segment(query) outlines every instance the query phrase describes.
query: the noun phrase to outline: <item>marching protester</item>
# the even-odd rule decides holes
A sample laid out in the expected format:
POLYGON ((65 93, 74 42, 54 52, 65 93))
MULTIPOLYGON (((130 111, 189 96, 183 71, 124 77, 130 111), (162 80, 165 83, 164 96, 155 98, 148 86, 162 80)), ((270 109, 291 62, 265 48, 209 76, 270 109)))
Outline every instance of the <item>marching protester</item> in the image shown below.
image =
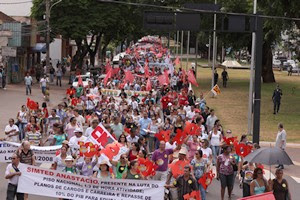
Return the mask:
POLYGON ((287 199, 290 200, 292 199, 287 180, 283 178, 283 170, 281 169, 277 169, 275 173, 275 179, 271 180, 271 178, 268 182, 269 186, 269 189, 271 192, 272 190, 276 200, 283 200, 287 199))
POLYGON ((9 141, 14 142, 18 142, 19 132, 19 128, 14 123, 14 119, 10 118, 12 119, 9 119, 9 124, 7 125, 6 126, 4 131, 6 136, 6 140, 9 141))
POLYGON ((264 193, 269 191, 270 190, 269 187, 267 180, 264 179, 263 174, 263 170, 260 168, 256 168, 253 173, 253 179, 250 184, 250 195, 256 195, 264 193))
POLYGON ((19 176, 21 176, 21 173, 19 169, 18 168, 20 161, 20 157, 15 154, 13 154, 11 158, 12 159, 12 163, 8 164, 6 168, 5 175, 5 179, 8 179, 7 195, 6 199, 9 200, 14 200, 16 196, 17 200, 22 200, 24 199, 24 195, 23 193, 19 193, 17 192, 17 188, 19 176))
POLYGON ((217 173, 217 179, 220 180, 221 184, 221 199, 224 200, 225 190, 227 186, 228 194, 229 198, 231 198, 232 191, 234 182, 234 174, 233 165, 235 164, 235 160, 232 156, 231 154, 232 150, 232 147, 228 145, 226 145, 223 147, 223 151, 224 150, 222 154, 218 156, 217 161, 217 165, 216 169, 217 173))

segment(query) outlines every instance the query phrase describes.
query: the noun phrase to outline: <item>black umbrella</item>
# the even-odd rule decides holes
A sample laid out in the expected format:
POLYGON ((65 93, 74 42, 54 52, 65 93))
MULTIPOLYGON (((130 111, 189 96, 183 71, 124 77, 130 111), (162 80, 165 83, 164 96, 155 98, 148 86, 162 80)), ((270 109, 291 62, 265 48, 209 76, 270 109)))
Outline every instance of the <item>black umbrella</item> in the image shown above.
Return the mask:
POLYGON ((256 150, 245 157, 244 160, 249 162, 265 164, 266 165, 293 165, 293 163, 287 153, 279 148, 275 147, 269 147, 267 148, 261 148, 256 150))
POLYGON ((279 148, 275 147, 269 147, 267 148, 261 148, 256 150, 245 157, 244 160, 249 162, 265 164, 270 166, 270 180, 271 178, 271 165, 293 165, 293 163, 292 161, 286 152, 279 148))

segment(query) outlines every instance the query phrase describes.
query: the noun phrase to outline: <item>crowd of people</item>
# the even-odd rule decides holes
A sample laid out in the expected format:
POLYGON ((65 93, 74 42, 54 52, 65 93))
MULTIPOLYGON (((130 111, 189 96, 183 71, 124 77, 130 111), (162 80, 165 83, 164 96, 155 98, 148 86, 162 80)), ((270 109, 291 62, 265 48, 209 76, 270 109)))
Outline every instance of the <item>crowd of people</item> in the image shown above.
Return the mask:
MULTIPOLYGON (((235 179, 239 180, 244 196, 256 195, 272 190, 277 200, 281 200, 283 196, 289 195, 288 184, 282 177, 283 173, 282 169, 278 169, 274 180, 265 180, 263 176, 263 166, 258 163, 244 162, 243 157, 237 154, 233 145, 227 143, 226 139, 235 137, 232 131, 224 129, 221 122, 216 115, 214 109, 210 108, 202 94, 197 98, 190 86, 188 75, 181 69, 172 71, 167 74, 164 81, 157 79, 167 71, 153 66, 152 71, 139 63, 161 62, 168 58, 168 51, 147 38, 145 42, 153 44, 148 48, 144 48, 145 53, 136 55, 135 47, 127 50, 128 56, 121 59, 117 68, 108 64, 106 76, 96 82, 90 81, 87 87, 83 87, 80 83, 76 88, 70 87, 67 91, 67 100, 59 104, 57 108, 49 110, 45 101, 41 106, 33 110, 23 105, 17 114, 16 119, 9 119, 9 123, 5 128, 5 136, 4 140, 22 143, 16 154, 12 155, 12 163, 7 166, 5 177, 9 182, 7 193, 7 199, 14 199, 15 194, 20 199, 27 199, 29 195, 18 194, 16 190, 17 180, 21 174, 18 169, 19 162, 35 166, 34 154, 30 149, 30 145, 39 146, 62 145, 50 169, 91 177, 110 179, 148 179, 164 181, 167 189, 166 198, 173 200, 183 200, 185 195, 198 190, 202 200, 206 200, 207 185, 198 182, 208 172, 211 176, 213 167, 217 168, 215 178, 221 182, 221 200, 225 198, 225 190, 228 189, 228 197, 231 198, 235 179), (100 123, 121 144, 129 149, 116 160, 98 160, 98 156, 79 156, 79 142, 86 142, 100 123), (154 176, 144 176, 139 167, 139 158, 148 159, 156 165, 154 176), (193 133, 186 131, 186 127, 192 124, 196 127, 193 133), (179 162, 185 164, 181 170, 171 166, 179 162), (104 93, 102 89, 117 90, 118 93, 104 93), (163 138, 157 136, 165 134, 163 138), (130 79, 133 74, 134 80, 130 79), (177 136, 182 134, 183 138, 177 136), (128 71, 133 73, 128 75, 128 71), (169 78, 169 82, 165 79, 169 78)), ((238 142, 254 146, 253 150, 260 147, 256 144, 250 144, 245 134, 238 142)))

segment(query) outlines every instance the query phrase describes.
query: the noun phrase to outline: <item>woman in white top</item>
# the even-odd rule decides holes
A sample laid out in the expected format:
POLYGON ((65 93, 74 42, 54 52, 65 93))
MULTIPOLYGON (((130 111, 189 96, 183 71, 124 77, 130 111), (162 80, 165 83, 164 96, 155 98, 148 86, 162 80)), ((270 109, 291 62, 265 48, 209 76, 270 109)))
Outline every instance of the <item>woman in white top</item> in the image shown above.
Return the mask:
POLYGON ((135 123, 138 123, 140 118, 140 117, 139 113, 137 109, 134 109, 133 112, 132 117, 135 123))
POLYGON ((213 165, 217 164, 216 163, 216 159, 217 157, 220 153, 220 146, 222 138, 222 135, 220 131, 218 131, 218 126, 216 125, 212 128, 214 129, 210 132, 209 137, 210 142, 213 155, 213 165))
POLYGON ((67 156, 67 147, 63 146, 62 148, 61 146, 60 153, 60 154, 54 158, 54 163, 52 165, 51 169, 59 171, 62 171, 66 166, 64 161, 67 156))
POLYGON ((28 117, 27 110, 25 105, 22 105, 21 110, 18 112, 17 117, 19 128, 19 140, 22 141, 24 139, 25 135, 25 127, 28 122, 28 117))

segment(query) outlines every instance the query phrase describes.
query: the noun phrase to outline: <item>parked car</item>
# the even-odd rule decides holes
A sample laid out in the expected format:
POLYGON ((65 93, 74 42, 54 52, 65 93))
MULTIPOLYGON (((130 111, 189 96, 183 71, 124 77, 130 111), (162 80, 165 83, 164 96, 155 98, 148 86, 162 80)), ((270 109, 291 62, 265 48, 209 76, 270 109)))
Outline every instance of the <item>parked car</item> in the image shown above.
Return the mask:
POLYGON ((278 60, 274 59, 273 62, 273 67, 278 68, 280 67, 282 63, 280 62, 282 61, 278 60))
POLYGON ((76 77, 73 82, 72 85, 75 89, 76 88, 78 87, 78 81, 81 76, 81 78, 83 83, 83 87, 87 87, 88 86, 88 82, 93 80, 91 78, 91 77, 89 72, 88 72, 84 75, 80 75, 76 76, 76 77))

